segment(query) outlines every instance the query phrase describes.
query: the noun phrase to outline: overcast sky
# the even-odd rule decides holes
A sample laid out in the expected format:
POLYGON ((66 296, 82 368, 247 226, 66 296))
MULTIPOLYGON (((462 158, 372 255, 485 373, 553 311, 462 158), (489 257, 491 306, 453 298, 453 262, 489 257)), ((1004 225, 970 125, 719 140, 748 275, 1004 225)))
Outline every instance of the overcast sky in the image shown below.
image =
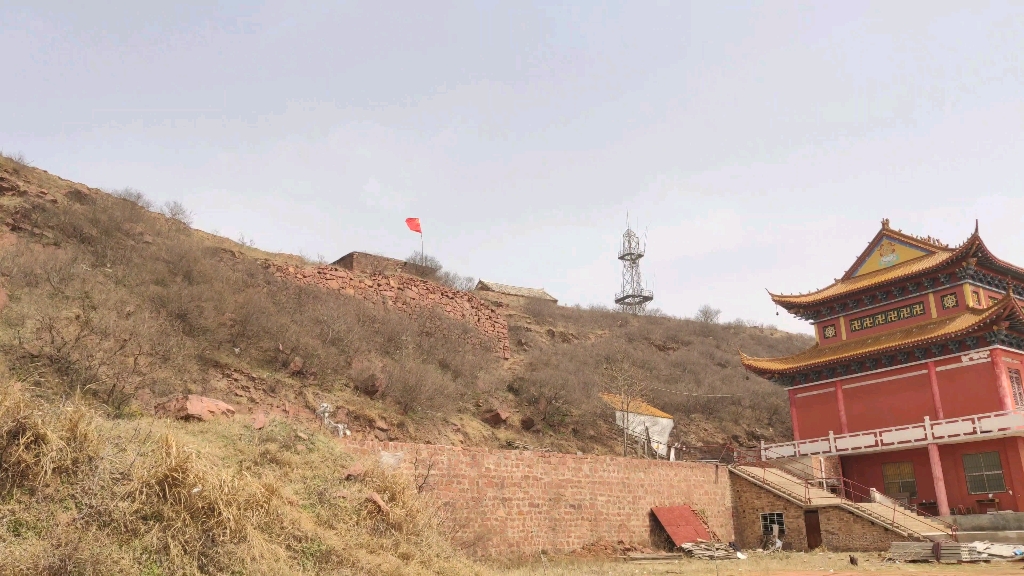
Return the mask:
POLYGON ((403 258, 419 246, 419 237, 405 228, 405 217, 421 217, 428 252, 459 273, 510 284, 544 288, 565 303, 611 303, 622 273, 615 254, 628 216, 649 242, 641 268, 662 310, 682 317, 707 302, 723 310, 725 319, 740 317, 807 332, 803 322, 776 312, 764 289, 787 293, 818 289, 842 274, 888 216, 894 227, 958 244, 969 236, 978 217, 985 242, 1002 258, 1024 265, 1022 165, 1024 5, 926 2, 700 3, 334 2, 64 2, 0 2, 0 53, 4 54, 0 103, 0 150, 23 153, 39 168, 100 188, 136 187, 158 201, 181 200, 195 213, 195 227, 235 238, 244 233, 263 249, 336 258, 355 249, 403 258))

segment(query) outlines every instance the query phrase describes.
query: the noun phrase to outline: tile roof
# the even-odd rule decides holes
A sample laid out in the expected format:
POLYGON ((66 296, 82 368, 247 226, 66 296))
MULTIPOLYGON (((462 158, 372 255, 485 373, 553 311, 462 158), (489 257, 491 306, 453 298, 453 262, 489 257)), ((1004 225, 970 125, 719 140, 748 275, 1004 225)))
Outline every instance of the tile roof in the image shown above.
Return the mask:
POLYGON ((935 319, 922 323, 824 347, 817 344, 802 352, 790 356, 774 358, 754 358, 740 352, 742 366, 760 373, 786 373, 898 349, 911 347, 971 332, 989 323, 1003 319, 1012 313, 1020 320, 1022 312, 1015 298, 1003 298, 1000 302, 986 309, 971 309, 961 314, 935 319))
POLYGON ((841 279, 822 289, 805 294, 795 295, 779 295, 770 293, 772 300, 783 306, 805 304, 809 305, 863 289, 879 285, 902 278, 914 276, 919 273, 953 261, 957 255, 957 251, 941 251, 930 254, 887 268, 846 279, 841 279))
MULTIPOLYGON (((671 415, 664 412, 652 406, 641 400, 634 398, 628 402, 628 412, 630 413, 650 416, 662 418, 673 419, 671 415)), ((617 411, 625 411, 623 408, 623 400, 621 395, 610 393, 601 393, 599 395, 603 401, 617 411)))
POLYGON ((528 288, 512 286, 488 281, 480 280, 475 289, 477 290, 490 291, 509 295, 550 300, 556 302, 558 300, 542 289, 528 288))

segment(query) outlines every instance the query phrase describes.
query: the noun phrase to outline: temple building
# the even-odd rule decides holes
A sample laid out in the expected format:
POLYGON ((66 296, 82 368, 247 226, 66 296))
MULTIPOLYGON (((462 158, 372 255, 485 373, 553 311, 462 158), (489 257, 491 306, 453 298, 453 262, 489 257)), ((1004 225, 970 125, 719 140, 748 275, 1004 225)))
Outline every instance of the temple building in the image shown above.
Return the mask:
POLYGON ((835 460, 843 478, 913 509, 941 516, 1024 510, 1024 394, 1021 373, 1024 368, 1024 270, 995 257, 984 244, 977 230, 962 244, 952 248, 932 238, 921 238, 892 229, 884 219, 880 230, 843 276, 823 289, 801 295, 770 295, 775 303, 812 324, 817 341, 811 348, 788 357, 758 358, 740 354, 745 368, 788 389, 794 441, 760 447, 762 459, 813 457, 835 460))

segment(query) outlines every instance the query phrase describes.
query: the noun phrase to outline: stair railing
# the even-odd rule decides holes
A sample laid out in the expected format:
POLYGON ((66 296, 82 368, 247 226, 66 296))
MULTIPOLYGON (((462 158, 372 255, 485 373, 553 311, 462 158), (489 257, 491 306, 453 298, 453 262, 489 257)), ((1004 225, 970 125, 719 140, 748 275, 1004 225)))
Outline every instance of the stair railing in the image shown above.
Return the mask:
POLYGON ((910 527, 905 519, 925 519, 940 526, 955 542, 957 538, 957 526, 940 518, 921 511, 912 511, 903 507, 901 503, 889 498, 884 501, 871 497, 871 488, 843 477, 823 477, 812 467, 796 459, 779 454, 766 460, 762 455, 770 455, 774 452, 768 448, 745 449, 737 448, 735 452, 735 460, 738 465, 761 468, 761 479, 767 484, 799 498, 799 494, 794 494, 793 490, 785 488, 785 484, 799 483, 803 485, 803 504, 812 504, 811 490, 821 490, 831 496, 816 496, 822 498, 833 497, 845 504, 856 505, 864 503, 876 503, 892 509, 891 517, 882 517, 869 509, 858 505, 860 511, 889 522, 891 526, 901 528, 923 538, 922 534, 910 527), (785 468, 795 468, 808 474, 808 478, 800 478, 791 473, 786 474, 785 468), (776 481, 769 481, 769 469, 776 481), (838 494, 829 490, 829 486, 836 487, 838 494), (777 462, 786 462, 784 467, 777 466, 777 462))

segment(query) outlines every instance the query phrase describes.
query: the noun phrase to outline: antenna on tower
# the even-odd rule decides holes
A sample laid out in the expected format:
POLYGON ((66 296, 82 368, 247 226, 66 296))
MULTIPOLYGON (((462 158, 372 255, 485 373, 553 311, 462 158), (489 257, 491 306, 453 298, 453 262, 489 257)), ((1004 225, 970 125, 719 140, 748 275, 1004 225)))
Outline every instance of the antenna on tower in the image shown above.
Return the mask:
POLYGON ((645 289, 639 267, 639 261, 644 255, 646 242, 642 245, 639 237, 630 227, 627 213, 627 228, 623 235, 618 257, 623 263, 623 268, 620 292, 616 293, 614 302, 625 312, 638 315, 643 313, 647 304, 653 300, 653 291, 645 289))

